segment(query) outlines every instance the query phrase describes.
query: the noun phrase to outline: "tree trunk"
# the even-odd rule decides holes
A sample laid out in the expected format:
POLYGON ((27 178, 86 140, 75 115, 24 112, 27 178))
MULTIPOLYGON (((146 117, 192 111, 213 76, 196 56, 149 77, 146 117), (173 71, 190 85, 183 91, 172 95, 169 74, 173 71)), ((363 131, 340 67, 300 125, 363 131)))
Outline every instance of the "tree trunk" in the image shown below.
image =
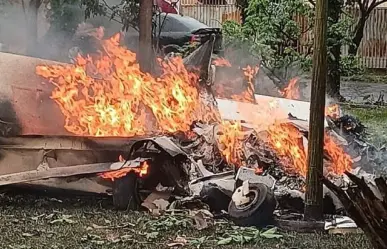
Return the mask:
POLYGON ((341 44, 338 44, 331 47, 331 55, 330 59, 328 59, 329 63, 328 64, 328 73, 327 88, 327 92, 329 96, 335 99, 340 100, 341 100, 340 89, 340 68, 341 48, 341 44))
POLYGON ((355 33, 353 38, 352 39, 352 43, 349 47, 348 54, 354 56, 358 55, 357 54, 357 51, 359 47, 363 37, 365 24, 367 20, 368 17, 365 16, 365 14, 361 13, 361 16, 355 28, 355 33))
MULTIPOLYGON (((330 30, 328 35, 330 38, 330 42, 328 42, 329 51, 328 62, 328 71, 327 92, 329 96, 335 99, 340 100, 342 99, 340 92, 340 70, 341 50, 341 46, 342 46, 341 42, 342 38, 341 35, 337 35, 335 31, 330 30)), ((328 11, 329 25, 334 25, 340 21, 341 11, 344 6, 344 2, 341 0, 329 0, 328 3, 330 7, 328 11)))
POLYGON ((38 41, 38 11, 41 5, 42 1, 43 0, 31 0, 28 5, 28 7, 27 16, 26 20, 27 20, 26 26, 27 30, 27 35, 28 33, 27 40, 28 44, 27 45, 27 54, 31 56, 36 56, 35 52, 38 41))
POLYGON ((319 178, 319 176, 323 171, 323 152, 324 130, 324 121, 325 99, 327 72, 327 19, 328 1, 324 0, 316 0, 316 13, 314 35, 314 41, 312 79, 310 111, 310 117, 309 126, 310 128, 308 140, 308 170, 306 182, 306 188, 305 205, 304 218, 307 220, 321 220, 323 216, 323 188, 322 183, 319 178))
POLYGON ((246 20, 247 15, 248 1, 249 0, 237 0, 236 3, 237 8, 240 10, 241 14, 241 21, 242 25, 244 25, 246 20))
POLYGON ((141 70, 145 72, 152 72, 153 65, 153 61, 154 57, 153 57, 152 34, 152 26, 153 4, 153 0, 140 0, 139 27, 139 49, 138 58, 141 70))

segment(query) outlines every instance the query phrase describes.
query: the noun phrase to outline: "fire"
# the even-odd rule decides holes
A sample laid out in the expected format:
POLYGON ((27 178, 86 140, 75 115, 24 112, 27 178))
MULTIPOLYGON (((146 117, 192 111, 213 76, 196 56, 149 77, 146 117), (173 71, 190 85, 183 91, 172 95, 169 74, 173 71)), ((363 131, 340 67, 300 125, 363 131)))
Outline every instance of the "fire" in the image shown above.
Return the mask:
MULTIPOLYGON (((35 69, 37 74, 49 80, 55 87, 52 93, 51 97, 58 105, 65 118, 64 127, 71 133, 82 136, 121 136, 125 137, 143 135, 149 135, 161 132, 189 131, 192 122, 198 120, 207 121, 209 117, 219 121, 218 115, 214 115, 214 111, 207 111, 201 103, 199 91, 197 87, 198 75, 187 71, 181 57, 174 57, 167 60, 157 60, 162 73, 158 77, 142 72, 136 61, 136 54, 119 45, 120 35, 118 34, 109 39, 101 42, 103 51, 96 55, 83 57, 79 55, 74 65, 53 65, 39 66, 35 69)), ((278 102, 260 103, 257 113, 247 113, 252 116, 254 129, 259 130, 265 125, 269 125, 268 131, 270 143, 284 161, 284 165, 290 166, 302 176, 306 176, 307 171, 306 160, 307 155, 303 145, 303 136, 299 130, 290 124, 273 123, 274 119, 278 117, 278 102)), ((222 121, 219 126, 220 132, 217 137, 220 151, 228 163, 237 166, 241 166, 241 158, 239 154, 241 146, 241 141, 244 135, 241 122, 222 121)), ((340 174, 351 167, 351 160, 345 152, 326 135, 325 142, 325 150, 333 162, 329 170, 340 174)), ((230 94, 232 99, 245 102, 255 103, 254 77, 258 72, 258 67, 246 66, 243 70, 246 83, 246 90, 240 94, 230 94)), ((134 172, 141 177, 147 175, 149 166, 146 161, 138 168, 129 167, 101 174, 101 177, 113 180, 134 172)), ((293 78, 281 93, 285 98, 294 99, 299 99, 300 95, 297 83, 299 79, 293 78)), ((231 67, 231 63, 222 57, 213 61, 213 65, 231 67)), ((328 106, 325 115, 338 115, 338 106, 328 106)), ((100 29, 95 37, 102 37, 100 29)))
POLYGON ((37 74, 50 80, 55 87, 51 97, 59 106, 65 117, 65 129, 77 135, 102 136, 130 136, 151 134, 155 131, 164 132, 187 131, 191 123, 195 120, 203 119, 201 114, 203 110, 199 100, 199 93, 196 87, 198 76, 187 71, 183 64, 182 58, 176 56, 166 61, 158 60, 162 73, 160 77, 154 77, 149 74, 140 71, 139 66, 136 62, 136 54, 119 45, 120 35, 118 34, 109 39, 101 42, 104 52, 97 56, 78 57, 75 65, 38 66, 36 70, 37 74))
MULTIPOLYGON (((241 121, 230 122, 232 121, 222 121, 220 125, 220 132, 218 135, 218 141, 220 149, 222 154, 225 158, 227 162, 232 164, 236 166, 240 166, 241 160, 239 153, 241 145, 241 141, 243 140, 244 136, 242 129, 241 121)), ((230 97, 234 100, 253 103, 256 101, 254 95, 255 91, 253 79, 258 72, 258 66, 254 67, 248 66, 242 70, 247 81, 247 89, 239 95, 233 95, 230 97)))
POLYGON ((218 139, 219 148, 226 161, 231 164, 234 164, 234 166, 240 166, 241 161, 240 159, 239 152, 241 144, 241 140, 245 137, 242 130, 241 122, 222 121, 221 125, 219 126, 218 139))
POLYGON ((276 123, 268 127, 270 128, 268 129, 269 137, 269 142, 276 151, 279 157, 285 160, 283 164, 287 166, 293 165, 289 169, 306 177, 307 171, 306 162, 307 156, 305 151, 303 147, 303 136, 299 130, 291 124, 285 123, 276 123), (291 162, 286 161, 291 159, 291 162))
POLYGON ((286 98, 289 99, 297 100, 300 98, 300 94, 299 87, 297 84, 299 79, 298 78, 294 78, 290 80, 289 83, 282 91, 280 90, 281 95, 286 98))
POLYGON ((346 171, 351 171, 353 162, 350 156, 344 152, 344 150, 338 145, 327 135, 325 135, 324 140, 324 150, 328 156, 329 156, 332 162, 332 164, 328 169, 329 171, 339 175, 341 175, 346 171))
MULTIPOLYGON (((307 153, 303 145, 303 134, 296 128, 292 125, 287 123, 276 123, 269 127, 268 131, 269 135, 269 142, 283 161, 284 166, 288 168, 290 171, 294 171, 303 176, 306 177, 307 171, 307 153)), ((324 152, 329 156, 331 163, 330 165, 326 167, 328 171, 341 176, 345 171, 350 171, 352 168, 352 161, 349 155, 345 153, 343 149, 338 145, 334 141, 328 134, 325 134, 324 139, 324 152)))
POLYGON ((340 115, 340 109, 338 105, 337 104, 333 104, 328 106, 325 108, 325 116, 331 117, 335 119, 339 117, 340 115))
POLYGON ((240 94, 231 96, 232 99, 237 101, 254 103, 255 101, 255 95, 254 97, 255 92, 255 88, 253 80, 257 73, 258 73, 259 68, 258 66, 254 67, 248 66, 247 67, 242 69, 245 77, 247 81, 247 86, 245 91, 240 94))
POLYGON ((110 179, 111 181, 115 181, 114 180, 125 176, 129 173, 132 172, 136 173, 139 177, 143 177, 148 174, 149 165, 146 160, 145 163, 144 161, 140 166, 140 167, 133 168, 135 167, 128 167, 122 168, 118 170, 106 172, 99 174, 99 176, 105 179, 110 179))
POLYGON ((231 64, 227 59, 223 58, 216 58, 216 59, 212 61, 212 64, 216 66, 223 67, 231 67, 231 64))

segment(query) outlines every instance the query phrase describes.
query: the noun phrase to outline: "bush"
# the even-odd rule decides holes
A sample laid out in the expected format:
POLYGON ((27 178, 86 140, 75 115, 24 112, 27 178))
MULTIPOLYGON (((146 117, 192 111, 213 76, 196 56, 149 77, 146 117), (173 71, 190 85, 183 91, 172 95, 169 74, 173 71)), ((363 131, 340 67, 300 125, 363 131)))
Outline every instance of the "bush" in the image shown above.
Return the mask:
POLYGON ((341 57, 340 66, 340 70, 341 76, 348 77, 358 75, 365 73, 365 68, 361 65, 360 60, 358 57, 352 56, 343 56, 341 57))

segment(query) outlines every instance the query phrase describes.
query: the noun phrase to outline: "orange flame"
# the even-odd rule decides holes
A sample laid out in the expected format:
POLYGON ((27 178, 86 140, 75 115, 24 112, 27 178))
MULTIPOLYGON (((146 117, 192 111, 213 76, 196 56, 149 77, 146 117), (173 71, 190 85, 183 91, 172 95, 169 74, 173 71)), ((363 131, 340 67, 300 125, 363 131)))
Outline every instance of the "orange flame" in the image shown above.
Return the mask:
MULTIPOLYGON (((218 116, 211 111, 207 113, 201 103, 197 87, 198 75, 188 72, 184 66, 182 58, 178 57, 171 58, 166 61, 158 60, 162 73, 158 78, 141 71, 136 61, 136 54, 119 45, 120 35, 118 34, 109 39, 101 42, 103 50, 98 56, 78 57, 75 65, 62 65, 40 66, 36 67, 36 73, 49 80, 55 87, 51 97, 59 106, 65 118, 64 128, 77 135, 88 136, 126 136, 145 135, 162 132, 188 131, 193 121, 198 120, 206 121, 209 116, 219 122, 218 116)), ((288 124, 280 124, 274 123, 269 128, 269 141, 286 163, 302 175, 306 176, 306 153, 303 148, 302 135, 295 127, 288 124)), ((221 132, 218 137, 219 148, 228 163, 238 166, 242 163, 239 152, 243 135, 241 122, 222 121, 219 127, 221 132)), ((337 173, 341 173, 352 165, 349 156, 329 138, 325 138, 325 151, 331 158, 333 163, 330 170, 337 173)), ((247 66, 243 71, 247 81, 246 91, 237 95, 232 95, 232 99, 251 103, 255 102, 253 80, 258 71, 258 67, 247 66)), ((140 168, 125 168, 115 171, 103 173, 101 177, 113 180, 134 171, 141 177, 147 174, 149 165, 145 162, 140 168)), ((281 93, 285 98, 298 99, 300 95, 297 84, 298 78, 291 80, 286 88, 281 93)), ((263 121, 267 121, 260 113, 255 119, 254 127, 262 126, 263 121)), ((227 60, 221 58, 212 62, 216 65, 232 66, 227 60)), ((269 102, 266 110, 272 110, 276 104, 269 102)), ((97 38, 102 37, 103 28, 96 33, 97 38)), ((328 116, 336 110, 328 107, 328 116)), ((269 115, 275 116, 272 111, 264 111, 269 115)))
POLYGON ((89 56, 85 57, 78 56, 76 65, 37 66, 36 70, 37 74, 50 80, 55 86, 51 97, 59 106, 65 117, 65 128, 72 133, 79 135, 104 136, 129 136, 150 134, 156 131, 164 132, 187 131, 194 120, 202 119, 202 107, 199 100, 199 94, 196 84, 198 78, 196 74, 188 72, 183 64, 182 58, 176 57, 166 61, 158 60, 159 64, 162 70, 162 75, 156 78, 146 73, 141 72, 134 53, 119 45, 120 35, 118 34, 102 42, 104 53, 97 58, 89 56))
POLYGON ((341 175, 346 171, 351 171, 353 162, 350 156, 344 152, 344 150, 338 145, 334 142, 332 138, 327 135, 325 135, 324 140, 324 149, 327 154, 331 158, 332 164, 328 169, 329 172, 332 172, 336 174, 341 175))
POLYGON ((336 104, 331 104, 333 105, 326 106, 325 111, 325 116, 331 117, 335 119, 339 117, 340 115, 340 109, 338 105, 336 104))
POLYGON ((300 98, 300 94, 299 87, 297 84, 299 79, 298 78, 294 78, 290 80, 288 85, 281 91, 281 90, 279 91, 283 97, 287 98, 288 99, 298 100, 300 98))
POLYGON ((307 169, 306 164, 306 160, 307 156, 303 148, 302 135, 298 129, 291 124, 283 123, 276 123, 268 127, 270 128, 268 129, 269 137, 269 141, 272 146, 278 154, 278 156, 284 160, 284 165, 289 166, 291 165, 290 169, 306 177, 307 169), (286 160, 292 160, 289 162, 286 160))
POLYGON ((227 59, 223 58, 217 58, 213 60, 212 59, 212 64, 219 67, 231 67, 231 64, 227 59))
POLYGON ((257 73, 258 73, 259 68, 258 66, 254 67, 248 66, 247 67, 242 69, 244 73, 244 75, 247 80, 247 87, 245 91, 238 95, 233 95, 230 97, 234 100, 244 102, 254 103, 255 101, 255 95, 254 97, 255 92, 255 88, 253 80, 257 73))
POLYGON ((219 148, 226 161, 230 164, 232 164, 235 166, 240 166, 241 160, 239 154, 240 147, 241 145, 241 141, 243 137, 242 127, 240 122, 222 121, 222 122, 219 128, 218 136, 218 140, 219 148))
MULTIPOLYGON (((269 127, 269 141, 282 160, 284 165, 305 177, 307 173, 307 152, 304 150, 302 138, 303 136, 299 130, 292 125, 287 123, 278 123, 269 127)), ((352 168, 352 161, 349 155, 345 153, 343 149, 333 141, 333 139, 327 134, 324 135, 324 151, 330 158, 331 164, 327 168, 328 171, 341 176, 345 171, 350 171, 352 168)))
POLYGON ((114 180, 125 176, 129 173, 132 172, 136 173, 139 177, 143 177, 148 174, 149 164, 145 161, 138 167, 137 168, 129 167, 122 168, 118 170, 101 173, 100 172, 99 176, 105 179, 110 179, 111 181, 115 181, 114 180))

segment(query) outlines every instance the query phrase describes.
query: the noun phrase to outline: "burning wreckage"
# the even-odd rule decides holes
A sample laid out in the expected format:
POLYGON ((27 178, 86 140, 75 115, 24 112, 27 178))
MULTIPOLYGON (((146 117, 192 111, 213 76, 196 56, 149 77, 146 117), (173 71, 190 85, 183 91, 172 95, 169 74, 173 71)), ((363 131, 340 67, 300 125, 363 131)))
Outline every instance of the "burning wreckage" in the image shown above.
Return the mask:
MULTIPOLYGON (((160 70, 157 77, 141 72, 134 53, 119 45, 120 36, 116 35, 107 40, 101 41, 103 52, 85 57, 78 56, 72 65, 9 54, 1 54, 0 69, 2 74, 1 133, 0 185, 41 185, 92 192, 112 194, 114 205, 120 209, 132 209, 147 208, 153 211, 171 206, 178 208, 198 200, 206 204, 213 213, 221 214, 227 211, 230 218, 240 225, 265 226, 271 222, 275 209, 302 212, 307 168, 306 163, 309 103, 298 100, 297 80, 292 80, 285 89, 278 91, 282 98, 259 95, 255 95, 254 82, 259 67, 247 66, 241 69, 222 58, 212 59, 212 39, 185 59, 172 56, 158 60, 160 70)), ((343 188, 346 184, 345 171, 366 175, 370 182, 374 176, 365 172, 379 163, 364 155, 381 153, 373 147, 360 140, 358 134, 362 128, 359 123, 346 116, 340 117, 337 104, 326 108, 325 164, 325 176, 343 188)), ((340 201, 331 191, 325 188, 326 213, 339 213, 342 208, 340 201)))

